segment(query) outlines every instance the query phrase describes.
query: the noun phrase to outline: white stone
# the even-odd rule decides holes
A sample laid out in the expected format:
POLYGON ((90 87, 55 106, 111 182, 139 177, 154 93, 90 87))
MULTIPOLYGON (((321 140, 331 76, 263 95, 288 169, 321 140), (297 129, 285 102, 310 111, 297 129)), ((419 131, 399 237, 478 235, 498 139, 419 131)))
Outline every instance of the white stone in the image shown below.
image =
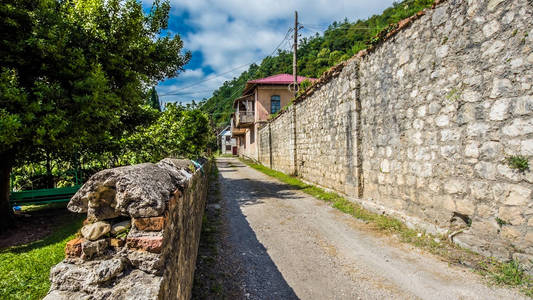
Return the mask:
POLYGON ((499 40, 494 41, 492 40, 486 42, 482 44, 482 49, 484 49, 482 56, 486 57, 487 56, 492 56, 499 53, 505 46, 505 43, 499 40))
POLYGON ((443 129, 445 130, 441 130, 441 141, 456 141, 460 139, 460 132, 456 129, 443 129))
POLYGON ((417 112, 417 116, 420 117, 424 117, 426 114, 426 107, 425 105, 421 105, 423 106, 418 107, 417 112))
POLYGON ((476 102, 480 100, 481 100, 481 95, 479 92, 468 89, 462 93, 462 99, 466 102, 476 102))
POLYGON ((381 172, 385 173, 389 173, 390 171, 390 164, 389 160, 385 159, 381 162, 381 172))
POLYGON ((493 180, 496 179, 497 172, 496 167, 493 163, 485 162, 478 162, 474 167, 475 170, 478 176, 482 178, 487 179, 493 180))
POLYGON ((533 139, 529 139, 521 141, 521 154, 525 156, 533 156, 533 139))
POLYGON ((493 11, 498 5, 499 4, 505 0, 490 0, 487 5, 487 10, 489 11, 493 11))
POLYGON ((465 156, 470 157, 477 158, 479 155, 479 143, 474 141, 469 143, 465 146, 465 156))
POLYGON ((451 194, 464 193, 466 190, 466 185, 464 180, 458 179, 449 179, 444 185, 444 191, 447 193, 451 194))
POLYGON ((468 125, 467 130, 467 135, 471 137, 480 136, 484 136, 482 135, 486 134, 489 129, 489 125, 485 123, 483 123, 477 122, 479 123, 475 123, 468 125))
POLYGON ((511 59, 510 65, 512 69, 516 69, 520 68, 523 64, 524 62, 522 58, 517 58, 512 60, 511 59))
POLYGON ((520 205, 524 205, 528 204, 531 199, 531 189, 524 187, 520 185, 513 184, 509 184, 506 188, 510 191, 508 195, 503 202, 503 204, 508 205, 516 206, 520 205))
POLYGON ((445 22, 449 18, 447 13, 446 10, 447 6, 438 6, 433 12, 432 19, 431 21, 433 26, 435 26, 435 27, 445 22))
POLYGON ((514 119, 512 123, 510 125, 503 127, 502 131, 505 135, 512 136, 516 136, 528 134, 533 132, 533 119, 523 120, 525 119, 514 119))
POLYGON ((489 186, 486 182, 480 181, 475 181, 470 184, 470 187, 471 193, 474 198, 479 200, 490 199, 491 195, 489 188, 489 186))
POLYGON ((510 80, 506 78, 501 79, 495 78, 493 81, 493 85, 492 90, 490 96, 490 98, 495 98, 501 96, 512 89, 512 84, 510 80))
POLYGON ((414 133, 411 137, 412 142, 418 145, 421 145, 423 142, 422 137, 422 133, 419 131, 418 131, 414 133))
POLYGON ((514 106, 513 114, 520 115, 528 114, 533 112, 533 96, 529 95, 521 97, 515 98, 512 99, 514 103, 513 102, 514 106))
POLYGON ((85 225, 81 229, 81 233, 83 237, 89 240, 93 241, 98 239, 102 236, 108 233, 111 229, 111 225, 107 222, 101 221, 99 221, 94 223, 85 225))
POLYGON ((505 14, 505 15, 502 19, 502 23, 507 24, 511 23, 513 21, 514 17, 514 13, 513 11, 509 11, 509 12, 505 14))
POLYGON ((497 121, 504 120, 506 116, 509 105, 509 99, 500 99, 495 101, 491 108, 489 116, 491 120, 497 121))
POLYGON ((480 149, 480 155, 481 159, 496 160, 497 160, 503 156, 502 153, 502 147, 500 143, 492 141, 484 142, 480 149))
POLYGON ((415 119, 413 122, 413 128, 417 130, 422 130, 424 126, 424 121, 420 119, 415 119))
POLYGON ((517 182, 520 181, 521 177, 516 170, 510 168, 508 165, 504 164, 500 164, 497 166, 498 172, 499 174, 504 177, 510 180, 511 181, 517 182))
POLYGON ((410 51, 408 50, 403 50, 399 55, 399 66, 400 66, 406 63, 410 60, 410 51))
POLYGON ((444 45, 442 46, 437 48, 436 51, 436 56, 440 58, 441 58, 445 57, 448 53, 449 46, 448 45, 444 45))
POLYGON ((445 145, 440 148, 440 152, 443 157, 449 158, 453 156, 457 151, 457 146, 451 145, 445 145))
POLYGON ((485 37, 489 37, 500 29, 500 25, 498 21, 494 20, 485 25, 482 30, 483 30, 485 37))
POLYGON ((529 63, 533 63, 533 52, 529 54, 527 58, 527 60, 529 63))
POLYGON ((512 224, 513 225, 519 225, 524 224, 525 220, 522 216, 520 207, 500 207, 498 213, 498 217, 504 221, 512 224))
POLYGON ((442 127, 447 126, 449 123, 449 117, 446 115, 440 115, 435 118, 435 122, 437 126, 442 127))

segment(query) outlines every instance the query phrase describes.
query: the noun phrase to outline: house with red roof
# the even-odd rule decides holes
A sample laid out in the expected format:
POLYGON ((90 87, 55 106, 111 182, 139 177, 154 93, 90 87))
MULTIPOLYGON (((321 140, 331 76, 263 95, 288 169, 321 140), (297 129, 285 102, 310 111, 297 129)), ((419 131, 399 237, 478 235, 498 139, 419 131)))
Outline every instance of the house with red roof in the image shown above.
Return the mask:
MULTIPOLYGON (((257 133, 258 127, 263 123, 267 121, 270 116, 276 114, 294 98, 294 93, 289 90, 289 85, 294 82, 293 75, 287 74, 279 74, 264 78, 248 81, 244 89, 241 97, 235 99, 233 106, 235 110, 231 120, 231 128, 232 136, 237 139, 238 152, 239 156, 243 156, 258 160, 257 133)), ((298 84, 307 79, 313 81, 317 79, 298 76, 298 84)))

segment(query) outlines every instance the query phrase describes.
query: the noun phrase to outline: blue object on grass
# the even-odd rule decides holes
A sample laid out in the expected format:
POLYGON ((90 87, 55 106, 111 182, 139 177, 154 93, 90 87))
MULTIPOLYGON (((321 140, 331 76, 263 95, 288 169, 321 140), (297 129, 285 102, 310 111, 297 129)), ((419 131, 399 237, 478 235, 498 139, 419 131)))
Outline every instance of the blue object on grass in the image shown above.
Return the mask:
POLYGON ((21 207, 19 206, 13 206, 13 210, 16 211, 21 211, 21 207))

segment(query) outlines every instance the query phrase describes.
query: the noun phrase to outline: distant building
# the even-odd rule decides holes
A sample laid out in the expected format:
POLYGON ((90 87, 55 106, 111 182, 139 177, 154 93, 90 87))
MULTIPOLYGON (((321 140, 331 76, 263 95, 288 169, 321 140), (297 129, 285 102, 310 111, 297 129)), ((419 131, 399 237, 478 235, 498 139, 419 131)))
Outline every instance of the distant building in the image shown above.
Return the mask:
MULTIPOLYGON (((289 84, 294 82, 293 75, 287 74, 277 74, 269 77, 248 81, 243 92, 241 97, 235 99, 234 104, 235 113, 232 115, 231 124, 231 128, 232 136, 237 139, 238 155, 258 160, 257 144, 256 134, 260 124, 267 121, 269 116, 278 112, 295 97, 288 89, 289 84)), ((311 81, 316 79, 298 76, 298 84, 307 79, 311 81)))
POLYGON ((218 143, 220 150, 221 154, 231 154, 236 155, 238 154, 237 147, 237 143, 236 138, 232 137, 232 132, 231 134, 230 126, 228 126, 218 134, 218 143))

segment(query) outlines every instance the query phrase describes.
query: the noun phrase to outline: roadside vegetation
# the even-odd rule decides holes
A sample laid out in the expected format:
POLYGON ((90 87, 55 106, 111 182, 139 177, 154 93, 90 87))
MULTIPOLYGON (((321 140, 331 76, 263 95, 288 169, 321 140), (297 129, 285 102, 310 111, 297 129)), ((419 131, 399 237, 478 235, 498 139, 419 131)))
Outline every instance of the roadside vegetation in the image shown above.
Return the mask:
POLYGON ((396 238, 401 242, 410 244, 439 256, 450 263, 467 267, 480 274, 492 284, 504 285, 517 288, 527 296, 533 297, 533 280, 516 261, 500 262, 492 258, 487 258, 471 251, 460 247, 452 242, 445 236, 435 236, 422 231, 409 228, 401 221, 386 215, 374 213, 347 199, 340 195, 306 183, 296 177, 285 174, 248 160, 242 160, 247 165, 267 175, 275 178, 329 204, 333 207, 366 223, 369 228, 396 238))
MULTIPOLYGON (((50 285, 49 278, 50 268, 64 259, 64 249, 66 242, 73 238, 81 226, 83 218, 81 215, 69 214, 60 214, 56 218, 52 233, 44 238, 27 244, 0 249, 0 298, 5 299, 42 299, 48 292, 50 285)), ((58 204, 52 204, 51 207, 44 206, 38 207, 33 207, 27 210, 32 211, 57 208, 58 204)))

